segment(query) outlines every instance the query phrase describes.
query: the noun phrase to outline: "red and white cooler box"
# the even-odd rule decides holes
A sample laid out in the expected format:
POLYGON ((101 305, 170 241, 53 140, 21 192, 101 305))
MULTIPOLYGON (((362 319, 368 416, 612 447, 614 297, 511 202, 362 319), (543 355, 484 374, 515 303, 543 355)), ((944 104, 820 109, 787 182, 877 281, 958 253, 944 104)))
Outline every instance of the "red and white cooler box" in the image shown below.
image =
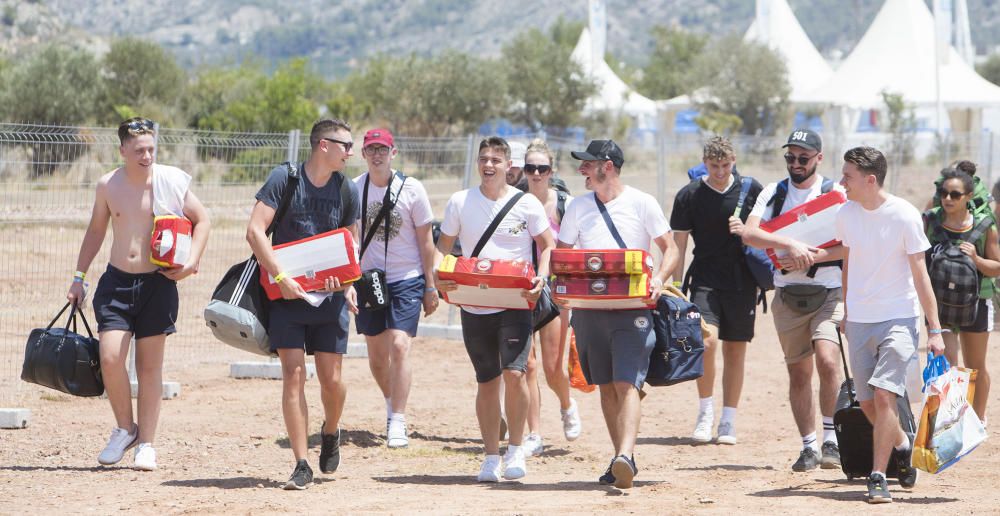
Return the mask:
POLYGON ((186 218, 172 215, 155 217, 151 237, 151 247, 150 262, 161 267, 170 268, 181 267, 187 263, 191 253, 193 227, 191 221, 186 218))
POLYGON ((554 275, 593 274, 643 274, 652 272, 653 260, 647 251, 639 249, 554 249, 551 255, 551 270, 554 275))
POLYGON ((556 276, 552 286, 553 298, 566 300, 572 309, 615 310, 642 309, 655 307, 644 302, 650 295, 650 274, 642 274, 598 276, 564 275, 556 276))
POLYGON ((448 254, 442 261, 438 269, 438 278, 457 282, 459 288, 450 292, 442 292, 445 301, 451 304, 474 307, 529 310, 534 308, 534 304, 522 297, 522 291, 533 288, 532 279, 535 275, 534 268, 529 262, 521 260, 509 260, 457 257, 448 254))
MULTIPOLYGON (((767 232, 791 238, 812 247, 825 248, 834 246, 840 243, 836 238, 835 226, 837 213, 847 199, 844 193, 835 190, 821 195, 814 199, 789 210, 775 218, 761 224, 760 228, 767 232)), ((779 259, 783 258, 788 253, 770 248, 765 251, 776 267, 780 268, 779 259)))
MULTIPOLYGON (((274 253, 285 274, 299 283, 306 292, 323 289, 327 278, 338 278, 342 284, 353 282, 361 277, 361 272, 353 236, 347 228, 341 228, 296 241, 274 246, 274 253)), ((274 300, 282 298, 280 288, 271 275, 261 268, 261 283, 269 299, 274 300)))

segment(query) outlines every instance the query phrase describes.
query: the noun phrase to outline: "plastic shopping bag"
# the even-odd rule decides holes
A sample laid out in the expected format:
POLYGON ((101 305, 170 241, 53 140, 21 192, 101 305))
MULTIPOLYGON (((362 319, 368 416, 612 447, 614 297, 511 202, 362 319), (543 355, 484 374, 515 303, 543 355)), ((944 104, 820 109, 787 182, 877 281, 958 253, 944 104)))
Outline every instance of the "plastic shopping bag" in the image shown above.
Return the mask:
POLYGON ((575 333, 570 330, 570 344, 568 362, 568 369, 570 386, 587 393, 592 392, 596 389, 596 386, 588 384, 583 372, 576 345, 575 333))
POLYGON ((973 450, 987 438, 987 432, 971 406, 975 392, 976 370, 950 366, 943 356, 935 357, 929 353, 927 366, 924 371, 925 403, 921 414, 912 457, 912 466, 930 473, 937 473, 951 466, 973 450))

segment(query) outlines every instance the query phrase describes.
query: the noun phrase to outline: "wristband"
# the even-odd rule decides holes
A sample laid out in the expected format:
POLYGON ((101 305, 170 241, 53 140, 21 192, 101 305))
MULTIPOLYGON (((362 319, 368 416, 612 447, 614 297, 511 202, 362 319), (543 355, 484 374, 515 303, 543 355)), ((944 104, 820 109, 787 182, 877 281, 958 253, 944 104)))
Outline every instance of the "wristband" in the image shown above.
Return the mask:
POLYGON ((86 276, 86 272, 77 271, 75 272, 74 273, 74 280, 76 280, 83 281, 86 276))
POLYGON ((287 277, 284 271, 274 276, 274 279, 275 283, 280 283, 287 277))
POLYGON ((425 290, 425 292, 437 292, 437 289, 434 287, 427 287, 423 290, 425 290))
POLYGON ((673 287, 680 289, 682 285, 682 282, 677 280, 676 280, 672 282, 673 287))
POLYGON ((658 278, 652 278, 649 283, 652 288, 662 288, 663 286, 663 281, 658 278))
POLYGON ((931 335, 939 335, 945 332, 947 330, 941 329, 928 329, 928 333, 931 335))

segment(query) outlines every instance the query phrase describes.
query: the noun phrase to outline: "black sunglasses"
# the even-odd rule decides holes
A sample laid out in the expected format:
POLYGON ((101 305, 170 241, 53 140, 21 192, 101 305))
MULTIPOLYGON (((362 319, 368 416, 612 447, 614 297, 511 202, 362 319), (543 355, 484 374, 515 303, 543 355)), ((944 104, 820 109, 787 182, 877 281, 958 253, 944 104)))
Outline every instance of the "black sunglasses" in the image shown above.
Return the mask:
POLYGON ((549 173, 553 168, 549 165, 543 165, 527 164, 523 166, 523 171, 527 174, 533 174, 537 172, 539 174, 545 174, 549 173))
POLYGON ((805 165, 812 159, 818 155, 818 153, 811 156, 807 156, 803 155, 796 156, 790 153, 784 154, 784 158, 787 164, 791 165, 797 160, 799 165, 805 165))
POLYGON ((953 200, 957 201, 967 193, 956 191, 948 191, 944 189, 939 189, 938 192, 941 198, 949 197, 953 200))
POLYGON ((353 142, 347 142, 339 140, 332 138, 324 137, 320 139, 343 145, 345 152, 350 152, 354 144, 353 142))
POLYGON ((151 131, 155 130, 155 124, 152 120, 146 119, 141 120, 136 120, 128 123, 126 127, 131 131, 149 130, 151 131))

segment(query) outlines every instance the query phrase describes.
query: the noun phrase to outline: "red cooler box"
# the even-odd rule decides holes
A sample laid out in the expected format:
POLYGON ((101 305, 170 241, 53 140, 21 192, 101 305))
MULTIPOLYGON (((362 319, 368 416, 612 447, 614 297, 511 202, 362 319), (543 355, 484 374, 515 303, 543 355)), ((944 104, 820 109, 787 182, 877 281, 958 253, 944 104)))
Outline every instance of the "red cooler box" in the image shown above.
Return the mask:
MULTIPOLYGON (((846 201, 845 193, 835 190, 819 196, 810 201, 789 210, 779 216, 760 225, 761 229, 770 233, 785 236, 804 243, 809 246, 821 248, 831 247, 841 243, 836 239, 835 230, 836 217, 840 208, 846 201)), ((766 252, 776 267, 780 267, 777 261, 786 255, 786 252, 768 248, 766 252)))
POLYGON ((453 280, 459 284, 457 290, 442 293, 446 302, 457 305, 485 308, 519 309, 526 310, 533 309, 534 305, 522 296, 522 291, 532 287, 532 279, 535 275, 532 265, 528 262, 520 260, 498 260, 482 258, 469 258, 449 255, 444 257, 438 269, 439 279, 453 280))
POLYGON ((560 275, 585 274, 641 274, 648 273, 652 270, 653 260, 647 251, 638 249, 554 249, 551 256, 551 269, 553 274, 560 275))
MULTIPOLYGON (((341 228, 296 241, 275 246, 274 251, 278 262, 287 276, 295 280, 307 291, 315 291, 324 287, 326 279, 336 277, 343 283, 353 282, 361 276, 361 272, 354 241, 351 232, 345 228, 341 228)), ((261 268, 261 282, 269 299, 274 300, 281 298, 280 288, 271 275, 261 268)))
POLYGON ((181 267, 186 264, 190 256, 193 227, 191 221, 183 217, 171 216, 155 216, 151 240, 151 247, 150 262, 156 265, 167 268, 181 267))
POLYGON ((554 298, 566 300, 571 308, 575 309, 620 310, 653 308, 642 300, 650 295, 649 274, 631 274, 599 277, 589 276, 556 276, 552 289, 554 298))

